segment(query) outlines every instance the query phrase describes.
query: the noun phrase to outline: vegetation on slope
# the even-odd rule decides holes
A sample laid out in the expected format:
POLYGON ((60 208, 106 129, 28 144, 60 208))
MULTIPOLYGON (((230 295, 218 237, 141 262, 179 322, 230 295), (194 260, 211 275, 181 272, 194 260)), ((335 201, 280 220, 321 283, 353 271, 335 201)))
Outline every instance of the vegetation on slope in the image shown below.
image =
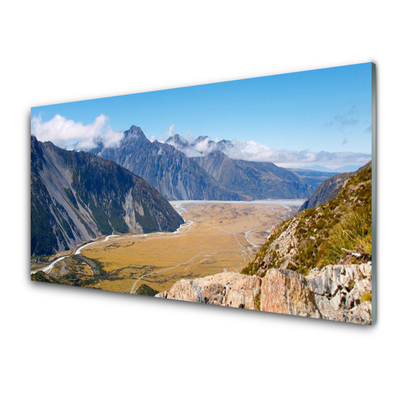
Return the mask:
POLYGON ((314 268, 321 268, 325 265, 344 262, 359 263, 371 260, 372 232, 371 197, 371 165, 350 177, 334 199, 315 208, 305 210, 296 216, 284 222, 273 231, 254 259, 242 272, 249 275, 256 274, 263 275, 270 268, 279 268, 284 262, 287 268, 307 275, 314 268), (285 241, 285 246, 280 245, 285 241))
POLYGON ((153 297, 160 292, 158 292, 158 291, 145 284, 142 284, 136 292, 137 295, 144 295, 153 297))

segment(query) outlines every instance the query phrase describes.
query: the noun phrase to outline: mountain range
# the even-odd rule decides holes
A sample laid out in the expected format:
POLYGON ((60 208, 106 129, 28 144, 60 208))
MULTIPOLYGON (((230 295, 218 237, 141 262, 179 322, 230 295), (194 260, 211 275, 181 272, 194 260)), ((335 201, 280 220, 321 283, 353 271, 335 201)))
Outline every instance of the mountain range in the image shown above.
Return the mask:
POLYGON ((156 141, 150 142, 139 127, 133 126, 128 130, 124 132, 124 136, 119 146, 115 148, 97 148, 92 151, 102 158, 114 161, 144 179, 161 193, 167 200, 246 200, 242 195, 223 187, 210 175, 199 166, 194 160, 170 145, 156 141))
POLYGON ((174 146, 178 150, 182 152, 189 157, 197 157, 206 155, 214 151, 218 150, 225 153, 234 146, 232 141, 226 140, 221 140, 217 142, 213 141, 207 136, 200 136, 191 142, 182 137, 178 134, 175 134, 167 139, 165 143, 174 146))
POLYGON ((190 143, 179 135, 172 136, 164 143, 148 140, 140 128, 133 125, 129 130, 125 131, 123 139, 118 147, 110 148, 97 147, 92 152, 103 158, 114 161, 144 179, 153 186, 168 200, 250 200, 272 198, 308 198, 322 181, 333 174, 313 172, 306 174, 279 167, 272 163, 266 162, 255 162, 233 159, 223 152, 233 143, 226 140, 214 142, 204 135, 190 143))
POLYGON ((31 255, 48 255, 71 248, 80 243, 104 235, 115 233, 135 233, 161 231, 175 231, 184 220, 161 195, 143 179, 111 161, 105 160, 91 153, 62 150, 50 142, 42 143, 31 135, 31 255))

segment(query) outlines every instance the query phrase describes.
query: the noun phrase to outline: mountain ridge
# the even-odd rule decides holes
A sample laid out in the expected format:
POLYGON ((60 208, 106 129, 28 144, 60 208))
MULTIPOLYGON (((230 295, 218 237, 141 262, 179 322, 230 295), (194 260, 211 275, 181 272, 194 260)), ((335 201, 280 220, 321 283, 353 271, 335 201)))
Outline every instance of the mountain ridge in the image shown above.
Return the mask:
POLYGON ((215 150, 205 156, 193 158, 203 169, 211 175, 224 187, 228 187, 237 192, 255 199, 278 198, 286 199, 289 198, 308 198, 313 192, 315 187, 297 174, 284 168, 279 167, 272 163, 268 162, 256 162, 232 159, 219 150, 215 150))
POLYGON ((224 153, 223 149, 233 144, 226 140, 216 142, 211 141, 208 136, 201 136, 191 143, 177 134, 169 137, 165 143, 149 141, 139 127, 133 125, 130 129, 124 132, 124 136, 119 146, 114 148, 97 148, 91 151, 104 158, 116 162, 147 181, 169 200, 248 200, 272 198, 306 198, 310 197, 318 185, 327 174, 302 175, 284 168, 279 167, 272 163, 248 161, 233 159, 224 153), (206 142, 209 150, 205 156, 195 146, 206 142), (188 151, 195 152, 188 156, 188 151))
POLYGON ((124 137, 118 148, 96 149, 92 152, 102 157, 114 161, 144 179, 157 189, 163 196, 169 200, 245 200, 246 198, 228 189, 221 187, 217 181, 205 171, 193 160, 187 157, 173 146, 156 141, 152 142, 146 138, 141 129, 133 125, 130 129, 124 132, 124 137))

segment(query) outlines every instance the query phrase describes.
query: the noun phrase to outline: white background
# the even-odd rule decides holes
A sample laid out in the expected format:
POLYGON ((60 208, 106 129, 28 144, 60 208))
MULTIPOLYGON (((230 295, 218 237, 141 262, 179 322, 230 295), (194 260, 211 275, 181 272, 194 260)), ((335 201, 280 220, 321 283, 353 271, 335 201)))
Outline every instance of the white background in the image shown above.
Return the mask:
POLYGON ((172 2, 71 1, 64 2, 34 1, 3 3, 0 17, 1 63, 1 246, 1 354, 0 393, 4 399, 219 398, 360 398, 365 399, 394 398, 398 395, 399 359, 398 207, 399 119, 399 15, 391 1, 322 1, 240 2, 232 1, 172 2), (175 302, 73 288, 31 283, 29 279, 29 147, 30 107, 40 105, 335 66, 376 61, 378 76, 378 198, 379 204, 378 223, 378 320, 375 326, 367 327, 175 302))

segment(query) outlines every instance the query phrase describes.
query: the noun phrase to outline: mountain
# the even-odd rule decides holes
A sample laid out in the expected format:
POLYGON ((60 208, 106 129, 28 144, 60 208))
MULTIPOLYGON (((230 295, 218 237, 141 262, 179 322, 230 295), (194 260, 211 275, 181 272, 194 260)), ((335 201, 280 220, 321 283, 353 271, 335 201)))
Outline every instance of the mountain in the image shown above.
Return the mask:
POLYGON ((350 177, 366 168, 371 167, 371 161, 354 172, 344 173, 335 175, 327 179, 320 184, 315 191, 307 201, 300 207, 299 212, 305 209, 313 208, 335 198, 346 182, 350 177))
POLYGON ((324 265, 349 262, 356 263, 371 261, 372 233, 372 220, 371 209, 372 205, 371 188, 371 166, 369 165, 347 179, 342 187, 334 198, 316 207, 305 210, 273 229, 267 241, 257 254, 254 260, 244 271, 246 273, 263 275, 268 269, 277 267, 307 274, 314 268, 320 268, 324 265))
POLYGON ((293 172, 298 175, 302 178, 308 183, 316 188, 324 181, 332 177, 333 176, 338 174, 338 172, 331 172, 320 170, 301 169, 297 168, 288 168, 288 170, 293 172))
POLYGON ((229 148, 233 147, 233 143, 228 140, 223 140, 216 142, 212 140, 207 136, 200 136, 193 141, 189 143, 186 139, 182 138, 179 134, 175 134, 167 139, 165 143, 174 146, 178 150, 182 152, 189 157, 197 157, 205 155, 217 150, 224 152, 226 152, 229 148))
POLYGON ((220 151, 216 150, 203 157, 197 157, 193 158, 202 168, 216 179, 221 186, 228 188, 252 199, 281 198, 307 198, 312 194, 316 187, 314 183, 308 183, 306 179, 291 171, 281 168, 270 162, 255 162, 231 159, 227 155, 220 151))
POLYGON ((190 147, 189 143, 186 139, 181 137, 179 134, 175 134, 167 139, 166 142, 167 143, 171 145, 172 145, 179 150, 184 149, 190 147))
POLYGON ((175 231, 183 220, 167 201, 152 187, 147 182, 115 163, 85 152, 66 151, 57 147, 50 142, 42 143, 31 135, 31 254, 40 255, 48 255, 71 248, 84 241, 112 233, 175 231))
POLYGON ((128 130, 124 132, 124 136, 119 146, 114 148, 105 148, 99 147, 91 151, 101 157, 114 161, 144 179, 157 189, 163 196, 169 200, 248 200, 272 198, 309 198, 321 182, 332 174, 322 172, 296 170, 292 171, 275 165, 269 162, 257 162, 232 159, 225 153, 233 143, 225 139, 216 143, 206 136, 200 136, 191 143, 177 134, 169 137, 165 143, 149 141, 139 127, 133 126, 128 130))
POLYGON ((246 200, 243 196, 229 189, 223 187, 209 174, 205 171, 192 159, 171 145, 156 141, 150 142, 139 127, 133 126, 125 132, 120 145, 116 148, 97 148, 94 152, 103 158, 114 161, 144 179, 153 186, 165 197, 170 200, 246 200))

